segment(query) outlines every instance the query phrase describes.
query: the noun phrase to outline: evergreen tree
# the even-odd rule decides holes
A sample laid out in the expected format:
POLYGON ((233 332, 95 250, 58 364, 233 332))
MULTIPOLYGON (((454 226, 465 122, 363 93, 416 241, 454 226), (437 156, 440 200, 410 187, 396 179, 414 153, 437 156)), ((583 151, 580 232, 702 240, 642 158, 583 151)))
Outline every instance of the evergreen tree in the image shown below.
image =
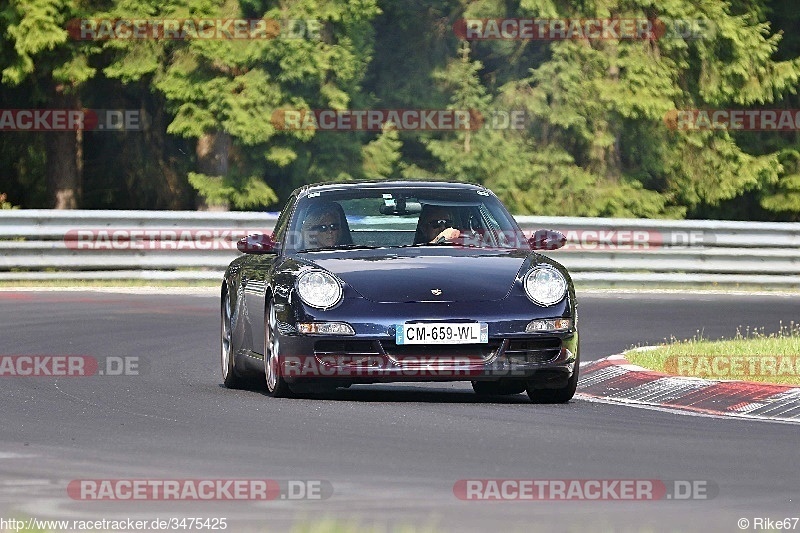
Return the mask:
MULTIPOLYGON (((493 88, 495 106, 524 109, 530 121, 527 130, 487 133, 468 142, 461 138, 449 144, 437 141, 428 144, 447 172, 470 174, 501 192, 504 199, 522 212, 577 215, 675 217, 700 204, 714 204, 777 181, 782 170, 778 152, 755 154, 745 152, 728 131, 671 131, 664 122, 676 109, 762 105, 795 90, 800 70, 798 59, 773 60, 779 39, 761 19, 764 5, 755 2, 733 7, 730 2, 670 0, 655 5, 649 1, 587 2, 567 4, 538 0, 521 3, 518 10, 503 11, 506 6, 484 1, 471 2, 466 11, 472 16, 534 17, 565 19, 608 18, 665 20, 668 32, 659 39, 573 39, 538 43, 549 48, 549 58, 531 68, 529 75, 493 88), (670 31, 673 19, 698 21, 699 34, 683 36, 670 31)), ((469 85, 462 79, 452 99, 458 102, 469 85)), ((492 79, 492 73, 482 73, 483 79, 492 79)), ((493 45, 491 54, 503 50, 493 45)), ((469 76, 477 80, 477 70, 469 76)))
MULTIPOLYGON (((31 106, 73 110, 81 108, 81 90, 94 75, 96 70, 89 65, 89 58, 95 48, 91 43, 71 41, 66 26, 70 20, 86 16, 94 8, 90 2, 77 3, 69 0, 12 0, 0 8, 0 19, 4 31, 0 37, 2 87, 23 87, 30 92, 26 102, 31 106)), ((74 209, 80 205, 83 161, 82 131, 47 132, 42 141, 45 157, 44 180, 46 184, 48 206, 60 209, 74 209)))
POLYGON ((219 4, 192 0, 165 5, 159 2, 146 3, 121 0, 109 16, 131 14, 177 18, 263 18, 283 25, 283 33, 268 39, 233 40, 133 41, 108 44, 122 53, 105 71, 107 75, 126 80, 150 79, 152 87, 164 95, 174 117, 167 128, 169 134, 195 140, 196 171, 188 173, 188 180, 208 205, 243 209, 272 204, 278 200, 275 190, 285 190, 284 182, 295 172, 319 178, 343 177, 344 170, 358 164, 359 142, 349 142, 351 149, 337 150, 335 146, 312 152, 308 151, 315 136, 313 131, 277 129, 270 118, 282 109, 347 108, 356 92, 371 54, 371 18, 378 12, 373 0, 350 2, 341 0, 281 2, 276 8, 272 2, 239 3, 229 0, 219 4), (327 154, 344 154, 349 152, 357 155, 344 162, 327 158, 327 154))

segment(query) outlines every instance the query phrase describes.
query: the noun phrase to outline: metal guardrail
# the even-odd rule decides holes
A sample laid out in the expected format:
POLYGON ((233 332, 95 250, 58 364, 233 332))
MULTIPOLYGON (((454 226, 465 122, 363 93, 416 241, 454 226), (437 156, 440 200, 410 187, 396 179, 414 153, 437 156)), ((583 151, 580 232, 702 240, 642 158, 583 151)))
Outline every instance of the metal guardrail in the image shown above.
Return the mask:
MULTIPOLYGON (((227 264, 239 254, 235 246, 236 239, 248 233, 271 230, 276 220, 276 213, 123 211, 0 210, 0 280, 80 279, 219 280, 227 264), (114 240, 119 235, 159 240, 158 249, 132 248, 114 240)), ((614 285, 746 285, 800 287, 800 223, 770 223, 715 221, 669 221, 659 220, 516 216, 526 233, 545 228, 561 230, 569 239, 564 249, 543 252, 569 267, 575 281, 614 285)))

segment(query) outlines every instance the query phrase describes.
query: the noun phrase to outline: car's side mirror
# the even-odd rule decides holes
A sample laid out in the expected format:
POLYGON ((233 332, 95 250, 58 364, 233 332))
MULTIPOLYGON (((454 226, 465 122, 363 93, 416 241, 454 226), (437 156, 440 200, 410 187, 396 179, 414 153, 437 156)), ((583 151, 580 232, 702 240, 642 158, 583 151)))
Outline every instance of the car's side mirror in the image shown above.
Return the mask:
POLYGON ((536 231, 528 241, 529 244, 533 250, 554 250, 563 247, 566 243, 567 239, 565 235, 558 231, 554 230, 541 229, 536 231))
POLYGON ((256 254, 277 253, 278 249, 278 243, 274 241, 271 235, 265 234, 252 234, 237 241, 237 249, 241 252, 248 254, 256 254))

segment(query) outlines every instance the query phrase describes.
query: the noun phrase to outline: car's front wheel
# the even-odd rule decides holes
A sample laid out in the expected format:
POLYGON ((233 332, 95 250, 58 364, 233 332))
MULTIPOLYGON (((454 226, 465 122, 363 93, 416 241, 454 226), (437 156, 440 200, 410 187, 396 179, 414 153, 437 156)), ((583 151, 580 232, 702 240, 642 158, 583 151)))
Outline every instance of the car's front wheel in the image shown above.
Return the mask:
POLYGON ((246 385, 246 380, 239 375, 235 367, 235 356, 233 351, 232 332, 232 315, 230 295, 226 290, 222 299, 221 310, 221 344, 220 349, 221 367, 223 382, 226 387, 235 389, 242 388, 246 385))
POLYGON ((573 397, 576 391, 579 377, 579 360, 576 359, 572 374, 563 387, 555 388, 534 388, 533 383, 529 383, 526 390, 531 402, 540 404, 563 403, 569 402, 573 397))
POLYGON ((279 336, 277 332, 277 316, 274 301, 270 300, 266 314, 265 327, 264 369, 266 380, 267 395, 274 397, 290 397, 292 392, 288 384, 281 375, 280 352, 280 347, 279 336))

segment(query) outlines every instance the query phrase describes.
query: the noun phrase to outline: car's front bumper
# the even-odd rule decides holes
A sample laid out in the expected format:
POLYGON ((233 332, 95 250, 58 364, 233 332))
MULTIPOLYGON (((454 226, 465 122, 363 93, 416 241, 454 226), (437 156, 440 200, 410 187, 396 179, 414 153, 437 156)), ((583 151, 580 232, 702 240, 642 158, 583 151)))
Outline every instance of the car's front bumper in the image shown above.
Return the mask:
POLYGON ((415 381, 525 380, 546 387, 561 387, 573 374, 579 355, 579 346, 574 297, 571 291, 569 297, 550 307, 535 306, 522 294, 510 296, 501 302, 417 302, 377 304, 361 298, 346 299, 334 309, 323 311, 310 308, 299 302, 282 301, 277 310, 277 315, 282 377, 289 383, 325 379, 356 383, 415 381), (487 324, 488 343, 447 345, 431 344, 396 345, 396 328, 401 324, 416 322, 454 323, 476 322, 487 324), (336 322, 348 324, 356 334, 345 336, 311 335, 298 333, 298 324, 308 322, 336 322), (526 326, 534 319, 569 318, 572 326, 567 331, 526 332, 526 326))
POLYGON ((578 334, 574 331, 569 333, 505 338, 490 338, 488 344, 464 345, 398 345, 391 339, 290 335, 280 337, 281 355, 281 373, 286 382, 293 383, 323 379, 359 383, 410 381, 521 380, 531 381, 543 387, 562 385, 573 374, 578 357, 578 334))

